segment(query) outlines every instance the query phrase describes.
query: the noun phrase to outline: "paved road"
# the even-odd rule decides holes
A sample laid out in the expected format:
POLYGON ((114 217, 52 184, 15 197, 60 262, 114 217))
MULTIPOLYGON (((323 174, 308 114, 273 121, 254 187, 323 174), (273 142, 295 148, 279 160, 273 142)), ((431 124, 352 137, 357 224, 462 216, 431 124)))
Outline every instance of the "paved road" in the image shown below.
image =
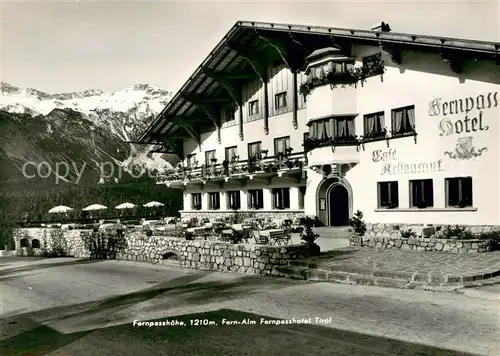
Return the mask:
POLYGON ((70 259, 23 259, 6 257, 0 259, 1 327, 0 355, 46 354, 51 355, 191 355, 403 355, 500 354, 498 339, 500 331, 498 301, 457 294, 318 283, 180 269, 163 266, 121 261, 81 262, 70 259), (275 319, 312 319, 313 324, 293 325, 223 325, 223 319, 235 321, 260 321, 275 319), (132 322, 158 320, 185 322, 187 326, 138 327, 132 322), (219 325, 191 326, 190 320, 214 321, 219 325), (327 319, 324 324, 314 324, 316 317, 327 319))

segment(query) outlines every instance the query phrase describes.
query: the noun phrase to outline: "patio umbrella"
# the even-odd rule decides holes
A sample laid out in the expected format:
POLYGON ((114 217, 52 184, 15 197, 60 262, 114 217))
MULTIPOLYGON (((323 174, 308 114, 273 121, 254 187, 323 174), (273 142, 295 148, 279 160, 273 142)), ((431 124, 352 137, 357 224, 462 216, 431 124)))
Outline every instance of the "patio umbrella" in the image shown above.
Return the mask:
POLYGON ((62 206, 57 206, 49 210, 48 213, 66 213, 70 211, 73 211, 73 208, 67 206, 61 205, 62 206))
POLYGON ((147 208, 158 207, 164 206, 164 204, 156 201, 152 201, 150 202, 149 202, 143 205, 143 206, 147 208))
POLYGON ((132 209, 136 207, 134 204, 127 202, 125 203, 123 203, 115 207, 115 209, 121 210, 126 209, 132 209))
POLYGON ((97 204, 93 204, 81 209, 84 211, 91 211, 102 210, 107 209, 107 207, 103 205, 97 204))

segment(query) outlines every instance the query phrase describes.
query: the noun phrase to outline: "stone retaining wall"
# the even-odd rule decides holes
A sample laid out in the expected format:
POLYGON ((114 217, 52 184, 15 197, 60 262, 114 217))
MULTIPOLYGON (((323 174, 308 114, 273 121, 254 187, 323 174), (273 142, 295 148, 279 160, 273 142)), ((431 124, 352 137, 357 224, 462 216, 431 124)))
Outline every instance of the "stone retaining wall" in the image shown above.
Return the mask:
MULTIPOLYGON (((409 231, 410 230, 415 233, 416 237, 432 237, 448 226, 452 227, 456 225, 436 225, 414 224, 392 224, 370 223, 366 223, 367 229, 365 236, 366 238, 382 236, 396 239, 401 238, 401 232, 409 231)), ((500 227, 495 225, 472 225, 467 227, 472 233, 477 234, 499 230, 500 227)))
POLYGON ((424 238, 407 238, 374 237, 361 237, 352 235, 349 239, 350 246, 367 247, 385 249, 400 249, 408 251, 432 251, 456 253, 479 253, 492 251, 494 246, 494 240, 481 240, 477 239, 469 240, 442 239, 424 238))
MULTIPOLYGON (((287 264, 289 260, 304 257, 304 249, 301 245, 287 246, 275 246, 248 244, 234 244, 216 241, 192 240, 191 241, 179 238, 160 236, 148 236, 138 231, 127 231, 116 258, 126 260, 154 263, 173 263, 172 259, 181 266, 185 267, 223 271, 230 271, 254 274, 279 274, 276 268, 287 264)), ((59 246, 71 256, 81 258, 89 257, 89 252, 85 247, 83 238, 85 234, 92 234, 87 230, 66 230, 47 228, 24 228, 14 230, 14 237, 17 255, 26 255, 31 252, 35 255, 41 254, 44 246, 49 250, 55 246, 59 246), (41 248, 32 249, 21 247, 21 239, 26 239, 31 247, 34 240, 39 240, 41 248)))
MULTIPOLYGON (((464 239, 452 238, 446 239, 440 238, 439 232, 449 226, 455 225, 435 225, 431 226, 420 224, 367 224, 367 230, 363 237, 352 235, 349 240, 350 246, 359 246, 386 249, 399 249, 411 251, 434 251, 456 253, 479 253, 491 251, 497 248, 497 241, 489 239, 464 239), (408 236, 409 231, 415 234, 413 236, 408 236)), ((499 230, 499 226, 488 225, 466 226, 474 234, 486 233, 499 230)))

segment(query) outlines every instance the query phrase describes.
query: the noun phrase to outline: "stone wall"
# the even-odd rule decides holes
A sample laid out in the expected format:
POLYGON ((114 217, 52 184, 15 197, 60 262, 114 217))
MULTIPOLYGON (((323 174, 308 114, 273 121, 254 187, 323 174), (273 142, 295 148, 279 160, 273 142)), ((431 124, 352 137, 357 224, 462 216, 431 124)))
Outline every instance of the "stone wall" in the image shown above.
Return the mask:
MULTIPOLYGON (((255 210, 253 211, 237 211, 238 215, 239 215, 243 218, 257 218, 255 219, 264 218, 269 218, 281 220, 286 219, 294 219, 297 217, 304 217, 304 210, 287 210, 283 211, 275 210, 255 210)), ((236 211, 226 211, 216 210, 212 211, 208 210, 204 210, 202 211, 181 211, 181 218, 196 218, 200 219, 207 218, 211 220, 222 218, 230 217, 235 215, 236 211)))
MULTIPOLYGON (((223 271, 231 271, 252 274, 279 274, 276 268, 287 264, 289 260, 304 256, 304 249, 301 245, 287 246, 275 246, 248 244, 233 244, 225 242, 198 240, 187 240, 179 238, 160 236, 148 236, 138 231, 127 231, 123 242, 116 257, 118 259, 154 263, 177 263, 181 266, 185 267, 223 271)), ((17 255, 28 255, 30 248, 19 247, 21 239, 26 239, 31 247, 34 239, 40 240, 41 248, 32 249, 33 254, 40 254, 44 245, 49 250, 55 246, 62 246, 70 256, 81 258, 89 257, 89 252, 85 249, 83 238, 84 234, 92 234, 87 230, 64 230, 48 228, 26 228, 13 230, 17 255)))
MULTIPOLYGON (((415 233, 416 237, 432 237, 448 226, 452 227, 456 225, 435 225, 413 224, 378 224, 366 223, 367 229, 365 234, 365 238, 382 236, 392 238, 400 238, 402 233, 412 230, 411 231, 415 233)), ((467 227, 472 233, 476 234, 500 230, 500 227, 495 225, 472 225, 467 227)))
MULTIPOLYGON (((359 246, 384 249, 400 249, 410 251, 434 251, 456 253, 478 253, 491 251, 496 248, 497 242, 490 239, 467 239, 449 238, 445 239, 441 238, 439 233, 449 225, 439 225, 429 226, 425 225, 391 224, 367 224, 367 230, 364 236, 352 235, 349 240, 350 246, 359 246), (414 233, 414 236, 408 236, 408 233, 414 233)), ((486 233, 499 230, 499 226, 485 225, 480 225, 476 226, 467 226, 468 230, 475 234, 486 233)))

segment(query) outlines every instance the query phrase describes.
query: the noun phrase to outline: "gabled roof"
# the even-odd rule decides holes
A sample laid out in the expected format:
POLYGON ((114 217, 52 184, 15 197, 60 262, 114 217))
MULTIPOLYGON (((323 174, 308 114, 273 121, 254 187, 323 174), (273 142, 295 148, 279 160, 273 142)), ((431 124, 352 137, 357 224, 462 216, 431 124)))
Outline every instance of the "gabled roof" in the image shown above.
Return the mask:
POLYGON ((439 53, 446 60, 453 63, 468 60, 497 60, 498 65, 500 58, 499 50, 500 43, 434 36, 315 26, 238 21, 215 47, 166 106, 154 121, 140 137, 138 142, 145 143, 172 144, 183 137, 199 138, 201 125, 220 125, 218 109, 225 104, 241 102, 241 82, 254 78, 265 79, 267 66, 283 61, 293 71, 303 70, 306 57, 317 49, 335 46, 348 53, 352 44, 379 46, 385 51, 391 54, 393 60, 398 61, 401 51, 410 50, 439 53))

